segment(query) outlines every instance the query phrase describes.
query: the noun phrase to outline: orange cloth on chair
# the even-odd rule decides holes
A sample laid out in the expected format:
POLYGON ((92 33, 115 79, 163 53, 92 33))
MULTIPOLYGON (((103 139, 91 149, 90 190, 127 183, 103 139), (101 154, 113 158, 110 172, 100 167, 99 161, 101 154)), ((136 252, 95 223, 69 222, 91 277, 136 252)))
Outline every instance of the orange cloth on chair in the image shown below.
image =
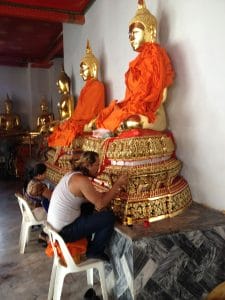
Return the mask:
POLYGON ((154 122, 156 116, 155 114, 161 103, 164 88, 165 88, 172 84, 174 76, 174 72, 169 58, 165 50, 156 43, 144 43, 140 50, 139 55, 129 64, 129 68, 125 75, 126 91, 124 101, 117 103, 115 100, 111 102, 109 106, 102 110, 96 121, 97 128, 105 128, 112 131, 116 130, 122 121, 133 115, 139 114, 147 116, 150 122, 154 122))
MULTIPOLYGON (((79 259, 80 255, 85 254, 87 250, 87 247, 88 243, 87 239, 82 239, 75 242, 67 243, 66 244, 68 249, 71 254, 71 256, 76 260, 74 261, 79 262, 79 259)), ((46 249, 45 250, 46 255, 50 257, 52 257, 54 254, 53 249, 51 243, 48 243, 48 245, 46 249)), ((63 259, 64 259, 60 248, 57 244, 56 246, 58 255, 63 259)))
POLYGON ((55 127, 53 132, 48 138, 48 144, 50 147, 65 146, 69 146, 75 137, 83 132, 84 125, 96 117, 100 111, 104 108, 105 102, 105 94, 104 87, 103 83, 95 79, 88 79, 85 85, 82 89, 80 93, 76 107, 70 119, 63 122, 56 127, 55 127))

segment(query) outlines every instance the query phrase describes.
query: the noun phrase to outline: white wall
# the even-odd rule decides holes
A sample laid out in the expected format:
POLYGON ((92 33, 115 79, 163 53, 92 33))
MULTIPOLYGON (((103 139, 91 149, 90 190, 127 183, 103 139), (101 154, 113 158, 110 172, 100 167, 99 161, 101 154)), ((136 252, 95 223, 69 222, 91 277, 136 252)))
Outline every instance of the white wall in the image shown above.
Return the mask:
MULTIPOLYGON (((225 162, 223 155, 225 151, 224 125, 225 117, 224 88, 225 70, 225 37, 224 32, 225 20, 224 16, 225 6, 225 0, 146 0, 147 6, 156 17, 159 23, 159 36, 160 44, 166 48, 172 60, 176 73, 176 79, 168 94, 167 107, 170 128, 174 134, 177 145, 177 155, 183 162, 182 174, 189 182, 194 200, 217 209, 225 209, 225 190, 224 186, 225 170, 225 162)), ((87 37, 90 41, 93 51, 100 61, 101 69, 101 77, 106 85, 108 104, 111 99, 123 99, 125 87, 124 82, 124 74, 127 69, 129 61, 136 55, 132 50, 128 41, 128 23, 135 13, 137 6, 137 0, 97 0, 86 14, 86 22, 83 26, 64 24, 64 53, 65 69, 69 76, 72 76, 73 92, 78 95, 83 84, 79 76, 79 63, 84 54, 87 37)))
POLYGON ((48 73, 49 79, 48 83, 49 85, 48 90, 48 94, 47 96, 50 104, 49 107, 52 107, 51 110, 54 114, 55 119, 59 119, 59 115, 57 107, 57 104, 60 100, 61 96, 58 91, 58 89, 56 85, 56 83, 58 79, 61 74, 62 67, 63 63, 63 59, 57 58, 59 59, 55 59, 54 62, 53 66, 49 69, 48 73))
POLYGON ((73 78, 73 91, 77 96, 83 85, 83 82, 79 74, 79 65, 82 58, 85 54, 86 44, 87 39, 89 39, 93 52, 98 59, 100 64, 99 78, 106 84, 107 97, 108 104, 112 98, 119 99, 123 98, 125 89, 124 84, 124 74, 127 68, 128 63, 131 58, 135 57, 135 55, 128 43, 128 20, 132 18, 133 14, 136 9, 136 3, 130 0, 120 1, 116 0, 112 1, 105 0, 95 1, 95 2, 86 15, 86 20, 85 25, 79 26, 68 24, 64 24, 64 57, 66 73, 73 78), (128 8, 128 3, 133 9, 128 8))
POLYGON ((57 90, 56 83, 61 71, 62 63, 62 59, 56 59, 52 67, 48 69, 30 68, 8 67, 0 66, 0 113, 4 112, 4 107, 3 103, 6 98, 7 92, 13 103, 13 110, 21 116, 22 124, 24 129, 35 130, 36 128, 36 122, 37 118, 40 113, 40 101, 43 96, 48 100, 49 106, 49 111, 51 106, 56 119, 58 119, 57 103, 58 103, 60 96, 57 90))
MULTIPOLYGON (((183 174, 190 184, 194 200, 218 209, 225 209, 225 161, 223 155, 225 151, 224 127, 225 115, 225 106, 224 99, 223 84, 225 77, 225 62, 224 58, 225 48, 225 39, 224 30, 225 20, 224 16, 225 6, 225 1, 221 0, 212 1, 208 0, 166 1, 166 7, 162 10, 167 12, 166 19, 166 24, 162 22, 162 26, 168 27, 169 38, 163 37, 169 44, 169 49, 176 73, 176 80, 170 94, 170 101, 167 102, 170 126, 175 136, 177 143, 177 155, 184 162, 183 174)), ((161 10, 163 6, 161 0, 161 10)))

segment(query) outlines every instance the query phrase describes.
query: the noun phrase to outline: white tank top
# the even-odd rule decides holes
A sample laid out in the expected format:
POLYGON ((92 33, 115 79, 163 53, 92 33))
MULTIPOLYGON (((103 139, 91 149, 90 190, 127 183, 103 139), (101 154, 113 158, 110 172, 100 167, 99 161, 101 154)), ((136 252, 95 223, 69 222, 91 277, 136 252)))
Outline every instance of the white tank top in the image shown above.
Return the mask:
POLYGON ((82 203, 89 202, 85 198, 79 197, 72 194, 69 189, 68 184, 70 178, 73 175, 80 172, 71 172, 64 175, 56 186, 52 194, 48 211, 47 222, 57 231, 61 231, 62 228, 72 223, 76 219, 80 216, 81 212, 80 208, 82 203))

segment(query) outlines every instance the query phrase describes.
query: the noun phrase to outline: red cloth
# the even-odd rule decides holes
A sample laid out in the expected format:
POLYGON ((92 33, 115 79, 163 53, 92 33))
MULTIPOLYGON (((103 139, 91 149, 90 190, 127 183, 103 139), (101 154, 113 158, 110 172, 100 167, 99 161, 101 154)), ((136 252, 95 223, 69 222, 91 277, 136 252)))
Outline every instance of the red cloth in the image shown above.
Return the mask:
POLYGON ((50 147, 63 146, 69 146, 75 137, 83 132, 84 125, 96 117, 100 111, 104 108, 105 102, 105 94, 104 87, 103 83, 95 79, 88 79, 85 85, 82 89, 80 93, 76 107, 70 119, 65 121, 57 126, 54 130, 52 134, 48 138, 48 144, 50 147))
POLYGON ((172 84, 174 76, 174 72, 169 58, 165 50, 155 43, 145 43, 141 48, 138 56, 129 64, 129 68, 125 75, 126 90, 125 99, 121 102, 117 104, 115 100, 111 102, 109 106, 102 110, 96 121, 97 128, 105 128, 113 131, 117 129, 121 122, 125 120, 132 115, 139 114, 147 116, 150 122, 154 122, 155 118, 155 114, 161 103, 164 88, 165 88, 172 84))
POLYGON ((149 129, 141 129, 137 128, 139 129, 132 129, 124 131, 117 136, 117 138, 129 138, 139 136, 145 136, 158 135, 162 135, 162 132, 157 131, 149 129))

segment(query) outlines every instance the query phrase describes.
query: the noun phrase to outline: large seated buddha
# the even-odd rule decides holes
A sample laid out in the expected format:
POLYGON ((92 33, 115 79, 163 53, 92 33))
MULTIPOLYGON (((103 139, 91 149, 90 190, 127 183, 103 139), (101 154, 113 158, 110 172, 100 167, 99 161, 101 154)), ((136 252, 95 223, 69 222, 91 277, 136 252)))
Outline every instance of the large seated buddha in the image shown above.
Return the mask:
POLYGON ((139 1, 139 7, 135 16, 130 22, 129 27, 129 37, 130 43, 134 51, 138 52, 137 57, 129 63, 129 68, 125 75, 125 80, 126 90, 124 99, 120 101, 112 101, 109 106, 102 110, 94 122, 90 122, 90 129, 97 128, 104 128, 114 132, 122 127, 123 128, 139 127, 162 131, 167 128, 165 111, 163 104, 166 99, 167 93, 167 88, 172 84, 174 76, 174 72, 169 58, 165 50, 156 41, 156 36, 157 22, 155 17, 147 9, 143 1, 139 1))
MULTIPOLYGON (((69 162, 73 155, 73 140, 75 139, 79 140, 81 135, 83 134, 83 130, 85 125, 98 115, 98 113, 105 107, 105 93, 104 84, 98 80, 98 72, 99 64, 97 59, 94 55, 90 46, 89 41, 87 41, 85 56, 81 59, 80 68, 80 75, 85 83, 84 87, 82 88, 75 108, 70 118, 62 122, 57 126, 54 129, 48 138, 48 146, 52 149, 47 152, 49 170, 51 165, 53 174, 58 169, 62 168, 69 169, 70 167, 70 162, 69 162)), ((64 174, 64 169, 60 173, 64 174)))
POLYGON ((154 221, 173 216, 183 211, 192 201, 189 187, 187 182, 180 174, 182 164, 180 160, 176 158, 176 147, 172 133, 167 128, 166 116, 164 108, 168 87, 173 83, 174 73, 170 60, 165 50, 156 42, 157 24, 156 18, 147 9, 144 1, 139 0, 137 12, 129 25, 129 38, 131 46, 138 54, 136 58, 130 62, 128 70, 125 75, 126 92, 123 101, 112 101, 98 116, 94 121, 89 123, 89 128, 95 126, 97 132, 103 129, 116 133, 116 136, 103 139, 93 137, 85 138, 82 146, 82 150, 92 150, 97 149, 101 156, 102 162, 99 175, 95 183, 97 189, 104 190, 112 184, 121 173, 127 173, 129 177, 129 184, 112 203, 113 210, 122 222, 126 224, 127 216, 131 216, 134 222, 146 220, 154 221))
POLYGON ((157 23, 156 19, 147 9, 144 1, 139 0, 136 14, 129 24, 129 38, 131 46, 138 54, 134 60, 130 62, 128 70, 125 75, 126 92, 123 101, 112 101, 109 106, 100 111, 97 117, 85 126, 85 130, 93 132, 91 136, 84 135, 79 139, 74 140, 73 149, 97 151, 100 155, 101 163, 98 177, 93 183, 98 190, 105 191, 111 186, 121 173, 127 173, 129 177, 129 184, 112 202, 112 208, 122 223, 126 223, 128 215, 134 223, 146 220, 154 221, 173 216, 183 211, 192 201, 190 189, 187 182, 180 174, 182 163, 176 156, 176 145, 172 134, 167 128, 166 116, 164 108, 168 87, 173 83, 174 73, 170 60, 165 50, 156 42, 157 23), (108 137, 104 136, 108 131, 108 137))

